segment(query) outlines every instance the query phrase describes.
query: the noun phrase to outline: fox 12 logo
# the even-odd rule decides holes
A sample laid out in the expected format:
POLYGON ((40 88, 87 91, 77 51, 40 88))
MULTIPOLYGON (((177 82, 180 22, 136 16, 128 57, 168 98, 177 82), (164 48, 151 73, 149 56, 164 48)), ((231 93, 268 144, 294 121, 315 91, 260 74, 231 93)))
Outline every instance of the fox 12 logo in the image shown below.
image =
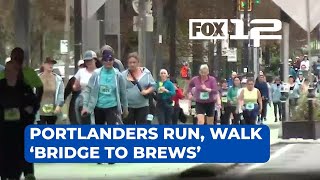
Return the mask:
POLYGON ((252 27, 248 35, 244 35, 244 24, 243 20, 239 19, 230 19, 230 23, 235 24, 235 34, 229 34, 229 27, 228 29, 229 19, 189 19, 189 40, 205 40, 222 39, 241 40, 245 40, 252 39, 254 43, 254 47, 260 47, 260 40, 278 40, 282 39, 282 35, 266 35, 260 33, 274 33, 280 31, 282 28, 282 22, 277 19, 255 19, 250 21, 250 26, 255 25, 268 25, 270 26, 258 27, 252 27))

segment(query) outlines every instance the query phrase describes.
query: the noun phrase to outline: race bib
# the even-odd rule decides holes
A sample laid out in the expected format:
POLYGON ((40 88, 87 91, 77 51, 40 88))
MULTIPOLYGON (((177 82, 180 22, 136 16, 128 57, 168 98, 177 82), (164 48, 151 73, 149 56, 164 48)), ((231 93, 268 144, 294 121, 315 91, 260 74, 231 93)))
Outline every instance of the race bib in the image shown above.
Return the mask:
POLYGON ((100 88, 100 92, 101 94, 110 95, 111 93, 111 89, 106 85, 101 85, 100 88))
POLYGON ((5 121, 13 121, 20 120, 20 110, 17 108, 11 108, 9 109, 5 109, 4 112, 4 117, 5 121))
POLYGON ((222 97, 221 99, 222 103, 227 103, 227 97, 222 97))
POLYGON ((254 103, 249 103, 247 104, 246 104, 245 108, 248 110, 253 110, 254 108, 254 103))
POLYGON ((200 95, 200 99, 203 100, 208 100, 209 98, 209 92, 201 92, 200 95))
POLYGON ((45 104, 44 106, 43 104, 42 111, 45 113, 49 113, 47 114, 52 113, 54 112, 54 105, 52 104, 45 104))

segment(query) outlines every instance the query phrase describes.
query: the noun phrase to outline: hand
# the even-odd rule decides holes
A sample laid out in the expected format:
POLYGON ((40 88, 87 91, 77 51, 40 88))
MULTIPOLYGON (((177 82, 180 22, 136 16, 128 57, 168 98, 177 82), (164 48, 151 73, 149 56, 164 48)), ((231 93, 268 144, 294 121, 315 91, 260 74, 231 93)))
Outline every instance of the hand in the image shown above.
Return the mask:
POLYGON ((159 91, 162 93, 162 92, 166 92, 166 88, 164 87, 160 87, 159 91))
POLYGON ((61 107, 59 106, 58 105, 55 109, 54 113, 57 114, 61 113, 61 107))
POLYGON ((205 84, 202 84, 201 87, 203 90, 207 90, 207 88, 205 84))
POLYGON ((190 100, 194 99, 193 98, 193 97, 190 93, 188 96, 189 101, 190 100))
POLYGON ((81 116, 82 116, 86 114, 88 114, 88 110, 84 108, 83 108, 81 112, 81 116))
POLYGON ((141 93, 141 95, 145 96, 146 94, 147 96, 148 92, 147 90, 142 90, 141 93))
POLYGON ((32 106, 28 106, 23 109, 29 114, 32 114, 33 110, 33 107, 32 106))
POLYGON ((79 83, 75 82, 72 87, 74 91, 78 91, 81 90, 81 87, 79 83))
POLYGON ((123 111, 123 115, 122 113, 124 119, 125 118, 127 117, 129 113, 127 108, 126 107, 123 111))
POLYGON ((265 100, 265 98, 266 97, 262 96, 262 100, 265 100))

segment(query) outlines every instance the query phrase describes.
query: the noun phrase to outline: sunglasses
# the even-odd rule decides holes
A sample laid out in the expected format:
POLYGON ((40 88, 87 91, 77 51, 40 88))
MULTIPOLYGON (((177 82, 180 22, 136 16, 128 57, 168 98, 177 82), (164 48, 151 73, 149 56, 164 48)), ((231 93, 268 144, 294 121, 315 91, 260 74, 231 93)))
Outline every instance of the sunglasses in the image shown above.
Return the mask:
POLYGON ((102 61, 107 62, 111 62, 115 59, 111 58, 107 58, 109 59, 102 59, 102 61))

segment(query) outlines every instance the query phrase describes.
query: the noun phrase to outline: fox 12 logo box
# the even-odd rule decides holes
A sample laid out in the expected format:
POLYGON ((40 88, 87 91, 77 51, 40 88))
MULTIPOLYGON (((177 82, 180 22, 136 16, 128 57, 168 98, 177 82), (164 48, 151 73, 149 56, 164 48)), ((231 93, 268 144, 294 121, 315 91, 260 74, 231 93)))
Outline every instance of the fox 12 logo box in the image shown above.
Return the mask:
POLYGON ((282 28, 282 22, 277 19, 255 19, 251 20, 248 26, 250 26, 248 35, 244 33, 244 21, 240 19, 189 19, 189 40, 212 40, 219 39, 242 40, 253 40, 254 44, 254 47, 260 47, 260 40, 278 40, 282 39, 282 35, 278 35, 278 33, 282 28), (229 22, 235 26, 234 34, 229 34, 229 22))

